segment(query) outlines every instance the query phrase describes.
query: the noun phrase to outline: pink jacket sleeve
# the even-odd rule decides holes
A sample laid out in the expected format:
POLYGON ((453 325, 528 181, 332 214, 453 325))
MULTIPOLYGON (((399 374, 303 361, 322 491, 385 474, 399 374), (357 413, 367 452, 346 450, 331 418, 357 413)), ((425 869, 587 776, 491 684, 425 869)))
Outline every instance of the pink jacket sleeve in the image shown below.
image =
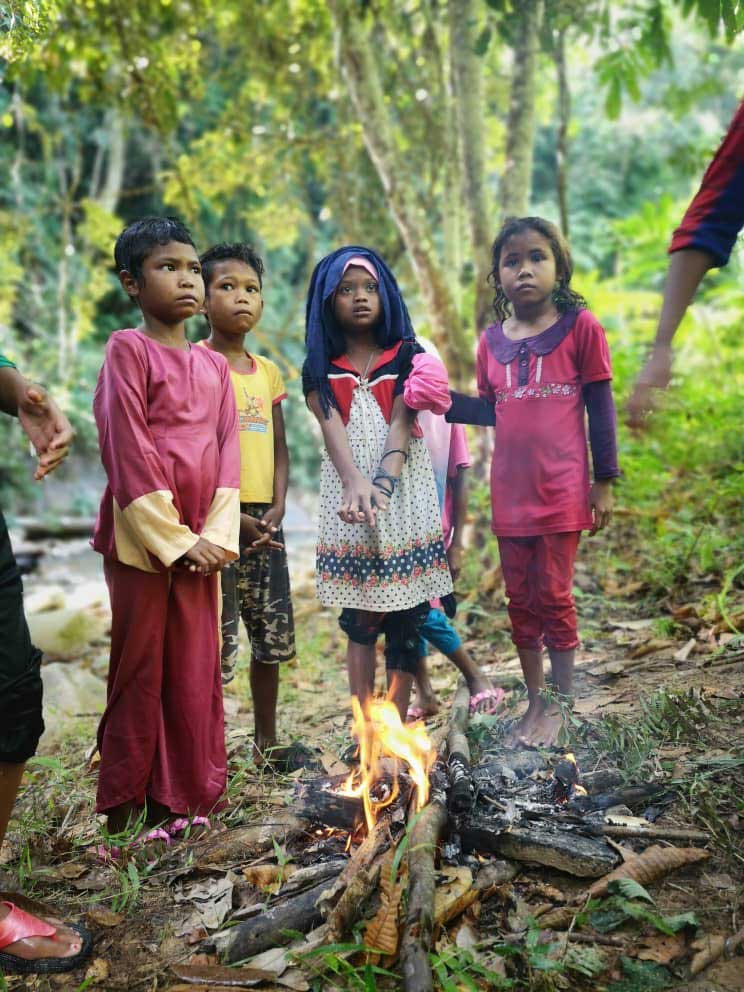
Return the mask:
POLYGON ((447 371, 443 363, 433 356, 425 353, 415 355, 412 360, 412 367, 404 386, 403 397, 407 406, 415 410, 426 410, 442 416, 448 411, 452 403, 450 395, 447 371))

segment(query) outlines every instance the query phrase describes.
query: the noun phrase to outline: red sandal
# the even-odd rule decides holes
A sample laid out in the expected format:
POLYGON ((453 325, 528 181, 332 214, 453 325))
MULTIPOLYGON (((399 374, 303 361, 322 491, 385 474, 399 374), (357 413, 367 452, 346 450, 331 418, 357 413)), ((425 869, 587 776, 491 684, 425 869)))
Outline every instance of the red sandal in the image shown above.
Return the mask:
POLYGON ((58 973, 71 971, 80 966, 90 955, 92 944, 91 936, 86 929, 78 924, 65 924, 80 936, 82 944, 81 949, 76 955, 68 957, 51 957, 29 960, 10 953, 5 953, 3 949, 16 942, 27 938, 40 937, 55 937, 57 930, 54 926, 21 909, 12 902, 4 901, 0 905, 9 907, 10 911, 0 922, 0 974, 37 974, 58 973))

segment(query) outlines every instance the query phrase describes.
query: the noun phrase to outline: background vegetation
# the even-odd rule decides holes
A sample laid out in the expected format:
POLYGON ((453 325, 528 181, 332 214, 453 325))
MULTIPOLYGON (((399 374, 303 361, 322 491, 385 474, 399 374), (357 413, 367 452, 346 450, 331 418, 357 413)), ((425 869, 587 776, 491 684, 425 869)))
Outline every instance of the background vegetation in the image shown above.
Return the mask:
MULTIPOLYGON (((569 234, 578 268, 576 282, 610 333, 620 407, 652 333, 670 236, 737 104, 744 77, 744 51, 738 39, 744 16, 738 2, 702 0, 542 0, 528 5, 499 0, 274 0, 209 4, 200 0, 38 0, 1 5, 0 168, 7 179, 0 194, 0 347, 57 394, 73 416, 83 456, 96 459, 90 399, 107 334, 136 320, 111 267, 112 240, 127 221, 147 213, 173 212, 190 223, 199 246, 239 237, 255 243, 267 259, 266 314, 256 334, 256 347, 278 361, 290 383, 288 414, 295 484, 308 485, 317 463, 318 443, 299 395, 297 372, 302 356, 304 291, 311 268, 322 253, 344 241, 369 242, 383 252, 399 275, 419 331, 437 340, 456 382, 469 384, 476 332, 489 320, 489 245, 504 214, 534 211, 559 222, 569 234)), ((695 571, 728 575, 742 557, 734 526, 742 498, 741 379, 742 283, 739 259, 709 278, 680 338, 677 385, 650 435, 638 440, 621 433, 624 480, 619 489, 623 547, 630 527, 644 567, 658 590, 695 571)), ((8 510, 25 503, 29 489, 26 455, 2 424, 1 499, 8 510)), ((205 330, 193 320, 195 338, 205 330)))

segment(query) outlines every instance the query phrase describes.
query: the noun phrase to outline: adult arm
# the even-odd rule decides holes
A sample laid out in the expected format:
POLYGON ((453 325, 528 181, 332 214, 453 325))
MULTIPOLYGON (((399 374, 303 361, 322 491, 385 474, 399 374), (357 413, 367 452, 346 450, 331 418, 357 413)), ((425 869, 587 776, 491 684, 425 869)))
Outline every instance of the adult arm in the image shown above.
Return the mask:
POLYGON ((43 387, 31 383, 23 377, 9 360, 0 355, 0 410, 19 419, 22 428, 33 445, 38 459, 34 477, 38 481, 57 468, 67 455, 75 433, 68 420, 43 387))
POLYGON ((666 389, 671 376, 672 354, 672 340, 687 309, 692 300, 705 273, 716 264, 714 256, 706 251, 692 248, 677 251, 671 256, 663 295, 662 306, 656 333, 650 354, 635 382, 632 394, 628 402, 628 424, 634 428, 643 427, 648 413, 654 408, 653 389, 666 389))
POLYGON ((667 388, 671 371, 671 341, 705 273, 711 268, 726 265, 738 234, 744 224, 744 101, 739 107, 720 146, 705 172, 699 190, 691 202, 680 225, 674 233, 669 250, 672 255, 665 285, 661 312, 652 350, 636 381, 628 406, 628 421, 631 427, 643 427, 647 413, 654 407, 653 389, 667 388))

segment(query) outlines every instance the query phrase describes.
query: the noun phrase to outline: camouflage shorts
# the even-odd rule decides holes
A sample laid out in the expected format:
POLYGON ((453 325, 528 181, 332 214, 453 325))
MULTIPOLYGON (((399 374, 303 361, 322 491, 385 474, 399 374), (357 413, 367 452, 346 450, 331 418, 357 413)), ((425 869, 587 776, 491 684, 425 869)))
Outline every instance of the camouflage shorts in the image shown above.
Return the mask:
MULTIPOLYGON (((222 681, 225 685, 232 680, 237 659, 239 642, 239 617, 243 619, 250 641, 252 659, 265 664, 275 664, 292 660, 295 655, 294 625, 286 549, 250 554, 241 553, 240 559, 227 565, 221 572, 222 600, 222 650, 221 655, 222 681)), ((241 504, 241 511, 259 517, 268 509, 268 504, 241 504)), ((283 532, 280 528, 275 539, 284 544, 283 532)))

